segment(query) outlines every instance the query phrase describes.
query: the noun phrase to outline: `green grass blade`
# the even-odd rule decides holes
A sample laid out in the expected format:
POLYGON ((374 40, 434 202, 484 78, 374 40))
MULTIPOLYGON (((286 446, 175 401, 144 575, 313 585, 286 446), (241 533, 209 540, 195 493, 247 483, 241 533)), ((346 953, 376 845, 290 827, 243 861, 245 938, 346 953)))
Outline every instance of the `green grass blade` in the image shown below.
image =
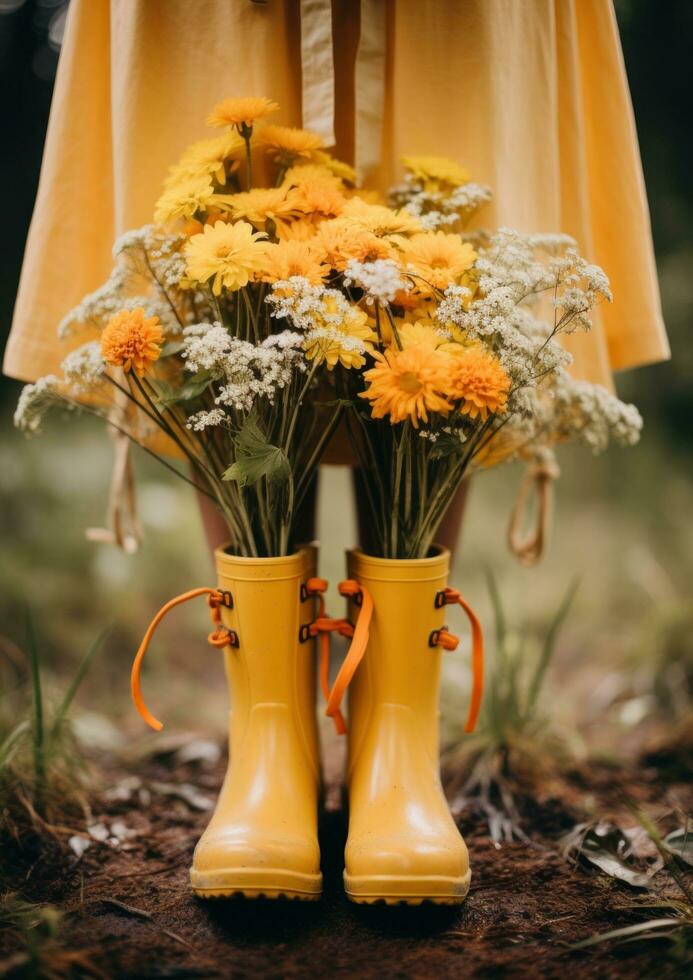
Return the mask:
POLYGON ((490 569, 486 568, 486 577, 494 618, 494 624, 496 647, 498 649, 504 647, 507 632, 505 616, 500 595, 495 577, 490 569))
POLYGON ((108 627, 95 640, 83 658, 59 707, 50 730, 50 738, 54 739, 58 734, 75 696, 81 684, 94 657, 102 646, 112 627, 108 627))
POLYGON ((6 737, 0 745, 0 773, 8 765, 11 759, 18 742, 27 734, 31 735, 31 725, 29 721, 25 720, 18 724, 6 737))
POLYGON ((532 713, 538 698, 546 671, 550 663, 554 653, 556 641, 559 631, 570 609, 579 585, 579 577, 576 576, 570 584, 548 629, 542 648, 540 657, 529 687, 526 713, 527 717, 532 713))
POLYGON ((27 608, 26 622, 27 640, 32 686, 33 712, 33 745, 35 792, 35 803, 38 813, 41 809, 45 786, 45 750, 44 709, 39 656, 31 612, 27 608))

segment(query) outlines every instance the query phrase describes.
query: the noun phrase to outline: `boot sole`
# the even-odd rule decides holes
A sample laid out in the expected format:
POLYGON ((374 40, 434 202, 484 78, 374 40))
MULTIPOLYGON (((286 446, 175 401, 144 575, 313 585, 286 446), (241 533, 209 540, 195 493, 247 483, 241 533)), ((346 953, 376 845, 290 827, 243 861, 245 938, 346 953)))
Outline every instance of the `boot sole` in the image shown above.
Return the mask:
POLYGON ((203 899, 219 899, 235 897, 297 900, 302 901, 317 901, 322 895, 322 874, 309 875, 277 869, 230 868, 211 872, 198 872, 191 870, 190 879, 194 894, 203 899))
POLYGON ((463 903, 469 890, 471 879, 471 870, 463 876, 458 878, 439 876, 416 877, 402 876, 351 876, 344 872, 344 885, 347 897, 350 901, 358 904, 417 905, 427 902, 438 905, 458 905, 463 903))

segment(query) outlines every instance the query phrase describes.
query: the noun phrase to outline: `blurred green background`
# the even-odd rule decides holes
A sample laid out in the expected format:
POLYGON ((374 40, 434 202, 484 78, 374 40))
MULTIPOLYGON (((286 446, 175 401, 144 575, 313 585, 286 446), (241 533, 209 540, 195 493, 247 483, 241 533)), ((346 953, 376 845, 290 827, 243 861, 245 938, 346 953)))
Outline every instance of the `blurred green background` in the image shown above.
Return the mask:
MULTIPOLYGON (((581 576, 580 590, 562 638, 553 676, 555 714, 577 726, 594 749, 628 745, 632 736, 684 713, 691 668, 693 613, 689 597, 693 557, 691 460, 693 393, 688 382, 693 351, 687 337, 693 315, 693 198, 690 181, 691 121, 690 51, 693 40, 693 6, 683 0, 620 0, 617 9, 642 150, 665 314, 673 351, 673 361, 617 377, 619 395, 638 404, 646 421, 642 444, 634 450, 614 450, 597 459, 572 449, 563 453, 551 552, 537 569, 521 568, 505 549, 505 527, 521 471, 506 467, 476 479, 452 580, 488 620, 490 614, 485 573, 492 568, 514 622, 546 622, 575 573, 581 576)), ((27 674, 23 654, 26 608, 31 610, 50 677, 59 684, 105 624, 115 625, 79 699, 83 722, 94 739, 143 730, 128 700, 129 665, 142 633, 159 604, 180 591, 212 582, 213 572, 192 494, 152 461, 138 456, 139 502, 146 539, 134 556, 85 540, 84 529, 103 522, 111 465, 111 446, 104 432, 93 421, 53 418, 43 435, 30 441, 13 429, 11 418, 21 385, 3 377, 0 386, 0 531, 3 539, 0 566, 0 717, 9 713, 27 674)), ((0 270, 0 330, 8 332, 25 238, 35 191, 64 10, 63 0, 0 0, 0 96, 6 145, 0 163, 6 194, 0 270)), ((218 653, 206 645, 206 609, 180 609, 152 646, 145 684, 154 708, 172 726, 221 729, 226 709, 218 653)), ((347 470, 332 467, 323 471, 319 509, 322 573, 331 580, 330 609, 341 609, 335 586, 344 573, 343 552, 355 539, 347 470)), ((455 697, 446 697, 446 712, 464 714, 465 697, 456 687, 463 659, 458 652, 447 661, 455 697)))

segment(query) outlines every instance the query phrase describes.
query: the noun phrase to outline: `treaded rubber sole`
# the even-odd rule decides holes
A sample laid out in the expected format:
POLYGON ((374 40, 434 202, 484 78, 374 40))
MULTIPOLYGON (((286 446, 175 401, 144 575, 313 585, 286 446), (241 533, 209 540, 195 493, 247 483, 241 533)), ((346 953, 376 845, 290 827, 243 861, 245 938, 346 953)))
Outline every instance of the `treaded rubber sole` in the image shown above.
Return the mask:
POLYGON ((402 904, 416 906, 426 902, 438 905, 458 905, 463 903, 469 891, 471 876, 471 869, 463 877, 455 878, 439 876, 416 877, 402 876, 350 876, 344 871, 344 885, 347 897, 353 903, 370 905, 381 904, 393 906, 402 904))
POLYGON ((322 874, 305 874, 278 869, 254 868, 229 868, 210 872, 198 872, 191 868, 190 879, 194 893, 199 897, 205 899, 218 899, 235 897, 297 900, 302 901, 317 901, 322 893, 322 874))

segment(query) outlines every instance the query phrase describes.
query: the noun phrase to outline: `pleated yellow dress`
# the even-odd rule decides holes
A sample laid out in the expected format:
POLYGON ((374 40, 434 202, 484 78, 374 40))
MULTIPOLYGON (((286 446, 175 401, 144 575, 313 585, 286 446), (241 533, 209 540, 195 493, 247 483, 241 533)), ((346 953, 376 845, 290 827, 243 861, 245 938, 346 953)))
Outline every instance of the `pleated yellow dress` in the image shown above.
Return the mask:
POLYGON ((56 324, 72 306, 109 276, 112 240, 124 230, 149 222, 168 166, 188 143, 207 134, 203 123, 209 106, 229 95, 265 94, 283 107, 276 121, 301 126, 308 92, 306 72, 320 75, 325 57, 334 67, 334 107, 331 84, 316 93, 321 113, 332 114, 337 156, 358 161, 367 179, 384 189, 398 178, 402 154, 444 154, 465 164, 477 180, 493 187, 495 200, 481 215, 483 226, 508 225, 524 231, 564 231, 576 237, 584 254, 604 267, 613 283, 614 303, 601 309, 592 334, 569 337, 577 375, 610 385, 613 371, 668 358, 669 350, 661 314, 646 197, 627 82, 611 0, 343 0, 331 4, 326 0, 72 0, 55 88, 40 183, 4 365, 6 374, 25 380, 56 371, 68 348, 56 338, 56 324))

